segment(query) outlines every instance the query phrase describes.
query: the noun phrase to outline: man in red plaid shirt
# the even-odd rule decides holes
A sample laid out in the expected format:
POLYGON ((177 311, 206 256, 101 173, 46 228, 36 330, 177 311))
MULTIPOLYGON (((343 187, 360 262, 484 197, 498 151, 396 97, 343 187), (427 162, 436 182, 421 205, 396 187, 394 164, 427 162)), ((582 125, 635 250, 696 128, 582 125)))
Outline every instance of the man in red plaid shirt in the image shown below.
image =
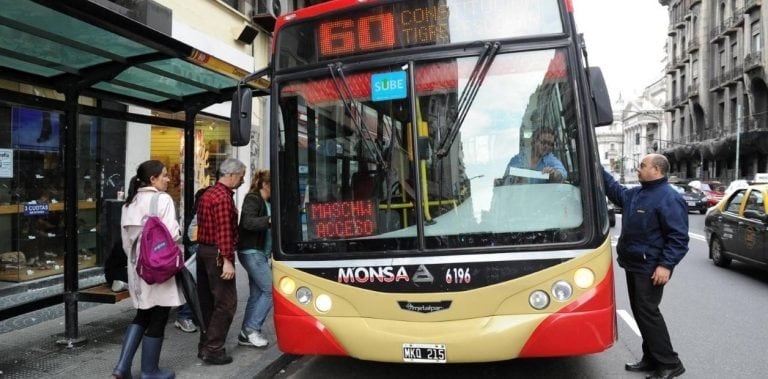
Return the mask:
POLYGON ((238 213, 233 198, 234 190, 242 184, 246 166, 237 159, 229 158, 220 164, 218 172, 219 178, 216 184, 205 191, 199 200, 197 211, 198 239, 199 246, 197 256, 197 283, 198 295, 203 315, 203 322, 207 329, 207 333, 201 333, 198 348, 198 357, 207 363, 220 365, 232 363, 232 357, 226 354, 224 344, 236 310, 237 299, 234 262, 238 236, 238 213))

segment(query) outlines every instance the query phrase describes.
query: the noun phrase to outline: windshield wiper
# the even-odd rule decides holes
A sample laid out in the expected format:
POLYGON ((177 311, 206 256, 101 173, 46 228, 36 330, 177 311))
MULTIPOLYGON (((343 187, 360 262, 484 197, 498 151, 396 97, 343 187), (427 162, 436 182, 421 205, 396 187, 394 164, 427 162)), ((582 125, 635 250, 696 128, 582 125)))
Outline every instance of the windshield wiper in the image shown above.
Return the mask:
POLYGON ((344 106, 346 111, 350 116, 355 127, 361 139, 363 146, 367 153, 374 157, 378 166, 386 169, 387 162, 384 161, 380 148, 376 141, 370 137, 370 131, 366 126, 363 120, 359 105, 355 102, 354 97, 348 82, 344 74, 343 68, 341 62, 328 64, 328 66, 334 86, 344 106))
POLYGON ((484 47, 483 51, 479 57, 458 102, 456 116, 449 128, 447 134, 438 145, 436 154, 439 159, 447 155, 458 133, 487 74, 501 46, 500 42, 487 42, 484 47))

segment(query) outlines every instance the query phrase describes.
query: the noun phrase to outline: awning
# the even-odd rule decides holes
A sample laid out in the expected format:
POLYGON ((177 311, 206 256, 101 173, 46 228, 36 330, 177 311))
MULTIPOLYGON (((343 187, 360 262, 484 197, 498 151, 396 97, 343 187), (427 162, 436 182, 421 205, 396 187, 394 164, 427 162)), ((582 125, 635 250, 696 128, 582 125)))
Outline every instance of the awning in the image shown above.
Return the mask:
MULTIPOLYGON (((174 112, 192 108, 200 108, 230 99, 238 81, 250 73, 222 60, 198 50, 141 23, 86 0, 0 0, 0 78, 52 88, 64 93, 73 90, 82 95, 103 99, 109 99, 150 108, 174 112)), ((250 83, 258 93, 266 94, 269 83, 264 79, 250 83)))

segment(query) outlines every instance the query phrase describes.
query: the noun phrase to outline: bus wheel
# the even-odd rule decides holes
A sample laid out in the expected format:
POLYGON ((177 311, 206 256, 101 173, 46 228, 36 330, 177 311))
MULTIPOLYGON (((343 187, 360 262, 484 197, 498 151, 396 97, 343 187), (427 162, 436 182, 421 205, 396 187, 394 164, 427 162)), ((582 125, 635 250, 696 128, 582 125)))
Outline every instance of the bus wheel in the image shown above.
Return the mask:
POLYGON ((715 265, 721 267, 725 267, 729 266, 732 260, 731 258, 725 255, 725 250, 721 241, 718 237, 713 236, 710 246, 710 255, 715 265))

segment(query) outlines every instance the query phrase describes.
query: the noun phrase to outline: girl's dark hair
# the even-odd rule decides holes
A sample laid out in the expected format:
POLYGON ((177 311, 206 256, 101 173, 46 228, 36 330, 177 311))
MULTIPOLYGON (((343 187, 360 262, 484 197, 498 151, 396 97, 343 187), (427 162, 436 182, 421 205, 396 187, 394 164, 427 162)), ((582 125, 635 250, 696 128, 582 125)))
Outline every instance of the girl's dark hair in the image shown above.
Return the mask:
POLYGON ((138 166, 136 175, 132 178, 131 178, 126 202, 126 206, 129 206, 140 188, 146 187, 151 185, 151 177, 156 177, 161 175, 162 171, 165 167, 161 161, 155 160, 149 160, 142 163, 138 166))
POLYGON ((255 192, 259 191, 262 187, 262 183, 271 183, 271 176, 269 170, 261 170, 256 172, 252 180, 252 184, 249 191, 251 192, 255 192))

